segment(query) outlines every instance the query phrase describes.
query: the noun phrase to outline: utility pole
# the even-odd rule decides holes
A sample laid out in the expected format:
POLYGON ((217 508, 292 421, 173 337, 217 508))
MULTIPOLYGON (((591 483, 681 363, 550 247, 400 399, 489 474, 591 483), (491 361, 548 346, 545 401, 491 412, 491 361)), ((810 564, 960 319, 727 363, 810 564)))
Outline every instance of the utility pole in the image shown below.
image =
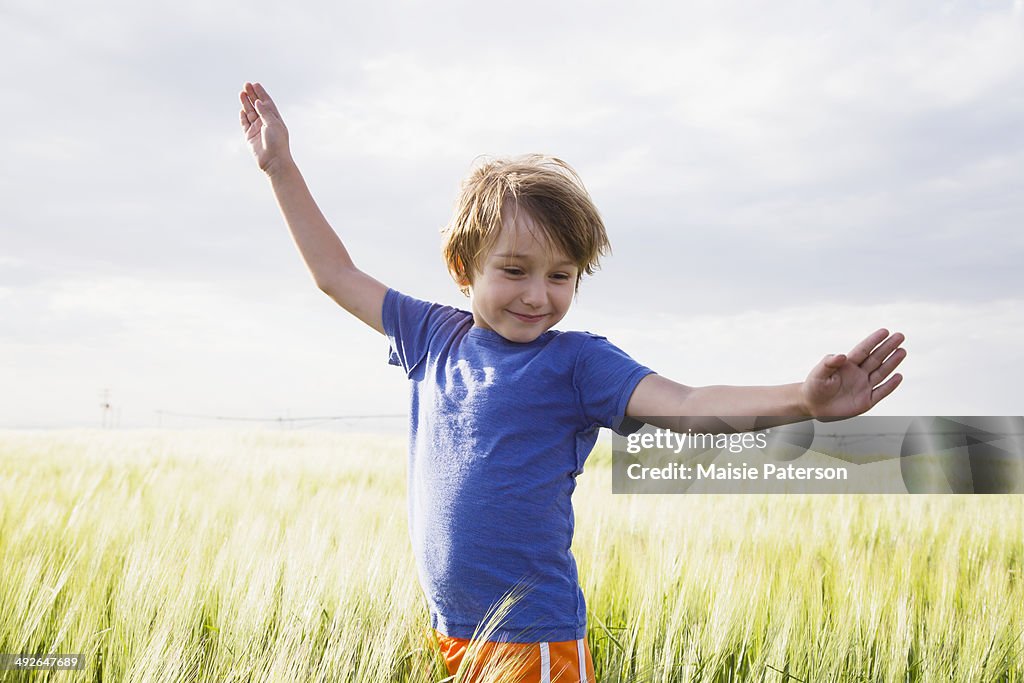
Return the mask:
POLYGON ((105 429, 113 426, 113 418, 110 397, 111 392, 109 388, 106 388, 102 390, 100 397, 101 417, 101 428, 105 429))

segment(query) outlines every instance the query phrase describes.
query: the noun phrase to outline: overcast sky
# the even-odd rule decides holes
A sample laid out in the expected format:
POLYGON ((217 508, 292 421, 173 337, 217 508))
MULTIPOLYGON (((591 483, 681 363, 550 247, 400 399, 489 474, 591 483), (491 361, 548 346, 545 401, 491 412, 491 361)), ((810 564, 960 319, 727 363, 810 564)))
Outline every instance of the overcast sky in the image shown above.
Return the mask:
POLYGON ((238 90, 247 79, 265 84, 289 126, 294 153, 319 203, 359 266, 385 283, 416 296, 468 307, 440 262, 438 230, 448 219, 460 180, 477 156, 544 152, 564 158, 579 171, 603 215, 615 249, 559 328, 597 331, 663 375, 687 384, 761 384, 799 381, 824 354, 844 351, 879 326, 908 335, 904 385, 873 414, 1021 415, 1024 372, 1024 4, 1018 2, 751 3, 739 2, 378 2, 235 3, 186 0, 154 9, 146 3, 106 0, 80 5, 1 0, 0 59, 5 65, 0 120, 6 135, 0 189, 0 427, 99 426, 101 391, 108 389, 120 426, 209 427, 210 421, 157 413, 268 417, 405 413, 409 396, 402 371, 386 364, 387 343, 317 291, 292 244, 268 184, 251 157, 238 124, 238 90))

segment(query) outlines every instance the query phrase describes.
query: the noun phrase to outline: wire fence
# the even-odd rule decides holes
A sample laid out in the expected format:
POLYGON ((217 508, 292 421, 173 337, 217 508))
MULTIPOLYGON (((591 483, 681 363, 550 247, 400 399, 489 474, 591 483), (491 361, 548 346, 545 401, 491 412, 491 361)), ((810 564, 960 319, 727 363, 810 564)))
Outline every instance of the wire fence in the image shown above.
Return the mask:
POLYGON ((165 420, 169 418, 208 422, 243 423, 269 425, 275 425, 284 430, 312 429, 326 426, 348 426, 347 423, 367 425, 374 421, 379 421, 389 424, 394 429, 405 425, 403 421, 408 419, 408 415, 399 413, 359 414, 308 416, 289 416, 263 417, 237 416, 181 412, 165 410, 156 410, 158 427, 166 427, 165 420))

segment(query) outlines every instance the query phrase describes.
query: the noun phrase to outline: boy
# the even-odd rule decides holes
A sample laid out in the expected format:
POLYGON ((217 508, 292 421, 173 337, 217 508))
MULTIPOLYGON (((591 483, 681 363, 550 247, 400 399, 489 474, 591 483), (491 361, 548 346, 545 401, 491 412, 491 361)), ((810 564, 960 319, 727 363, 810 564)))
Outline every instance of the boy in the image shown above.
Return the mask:
POLYGON ((358 269, 317 207, 290 155, 287 132, 275 105, 260 84, 244 84, 240 123, 261 169, 269 176, 282 213, 317 285, 347 311, 390 339, 391 363, 403 367, 412 383, 409 471, 409 525, 420 578, 444 658, 453 674, 477 630, 508 593, 519 597, 487 635, 483 656, 523 658, 516 681, 594 681, 593 665, 586 641, 586 610, 570 548, 573 530, 572 491, 601 426, 610 427, 622 416, 677 416, 645 420, 681 432, 702 422, 684 416, 735 416, 734 430, 754 429, 752 416, 779 416, 775 424, 817 417, 845 417, 863 413, 894 390, 902 376, 889 377, 905 356, 901 335, 878 330, 845 355, 826 356, 802 383, 773 387, 688 387, 660 377, 597 335, 551 330, 567 312, 583 273, 591 274, 609 245, 601 219, 577 175, 561 160, 535 155, 483 164, 465 180, 453 220, 446 230, 444 251, 450 272, 463 292, 471 295, 471 312, 428 303, 397 293, 358 269))

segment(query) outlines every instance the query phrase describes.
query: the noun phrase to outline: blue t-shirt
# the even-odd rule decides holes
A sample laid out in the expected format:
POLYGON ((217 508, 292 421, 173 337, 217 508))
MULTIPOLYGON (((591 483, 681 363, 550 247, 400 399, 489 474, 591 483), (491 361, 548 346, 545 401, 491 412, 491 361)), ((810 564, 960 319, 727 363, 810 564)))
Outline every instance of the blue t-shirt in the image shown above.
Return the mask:
POLYGON ((390 364, 402 366, 411 380, 410 449, 408 466, 409 526, 420 582, 426 594, 433 628, 448 636, 469 639, 504 595, 514 590, 525 591, 496 631, 487 633, 487 639, 517 642, 567 641, 586 637, 586 607, 570 548, 575 527, 570 495, 601 428, 624 415, 630 396, 641 379, 651 372, 599 335, 549 330, 530 343, 512 343, 493 331, 474 326, 471 312, 421 301, 389 289, 383 304, 383 328, 391 343, 390 364))

